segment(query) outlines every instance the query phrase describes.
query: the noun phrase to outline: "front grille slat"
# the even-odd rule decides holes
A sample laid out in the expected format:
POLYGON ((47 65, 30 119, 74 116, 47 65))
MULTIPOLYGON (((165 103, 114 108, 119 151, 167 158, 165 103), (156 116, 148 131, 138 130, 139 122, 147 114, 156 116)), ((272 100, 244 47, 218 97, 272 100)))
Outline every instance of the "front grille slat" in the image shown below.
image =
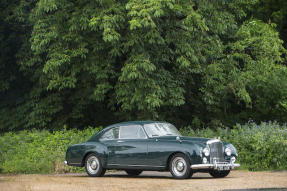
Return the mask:
POLYGON ((219 141, 212 141, 212 142, 208 144, 210 149, 210 162, 213 163, 216 159, 216 162, 224 162, 224 155, 223 146, 222 142, 218 140, 219 141))

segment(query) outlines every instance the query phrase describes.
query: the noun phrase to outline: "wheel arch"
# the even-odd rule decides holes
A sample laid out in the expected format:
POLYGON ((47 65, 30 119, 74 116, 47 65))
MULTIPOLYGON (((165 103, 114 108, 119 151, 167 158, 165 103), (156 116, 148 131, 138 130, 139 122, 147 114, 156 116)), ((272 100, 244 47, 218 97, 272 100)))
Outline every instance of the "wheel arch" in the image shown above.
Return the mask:
POLYGON ((90 151, 86 153, 85 154, 82 159, 81 163, 81 167, 82 167, 86 164, 85 163, 87 156, 93 153, 97 155, 96 152, 92 151, 90 151))
POLYGON ((86 152, 82 159, 81 163, 81 167, 82 167, 86 164, 85 163, 87 156, 91 155, 89 154, 94 154, 98 157, 104 167, 105 162, 103 157, 104 156, 99 153, 95 151, 89 151, 87 152, 86 152))
POLYGON ((168 171, 170 161, 174 155, 178 154, 182 154, 186 156, 191 164, 191 159, 190 155, 186 152, 182 151, 174 151, 176 152, 171 153, 168 158, 166 162, 166 168, 168 171))
POLYGON ((89 143, 85 145, 85 147, 84 152, 82 156, 83 156, 81 160, 81 166, 83 167, 85 165, 85 161, 88 155, 94 153, 99 159, 101 163, 104 167, 106 166, 107 154, 107 147, 103 144, 99 142, 89 142, 89 143))

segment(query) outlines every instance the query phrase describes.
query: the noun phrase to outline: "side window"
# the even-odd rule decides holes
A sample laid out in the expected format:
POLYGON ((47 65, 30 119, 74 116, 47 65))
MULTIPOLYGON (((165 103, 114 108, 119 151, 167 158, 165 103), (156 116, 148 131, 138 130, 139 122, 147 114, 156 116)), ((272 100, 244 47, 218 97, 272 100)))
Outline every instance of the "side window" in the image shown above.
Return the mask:
POLYGON ((117 127, 113 128, 104 133, 100 139, 101 140, 109 140, 118 139, 119 135, 119 129, 120 128, 117 127))
POLYGON ((132 125, 128 126, 121 126, 120 129, 120 137, 118 138, 123 139, 143 139, 147 138, 145 132, 144 132, 142 127, 139 125, 132 125))

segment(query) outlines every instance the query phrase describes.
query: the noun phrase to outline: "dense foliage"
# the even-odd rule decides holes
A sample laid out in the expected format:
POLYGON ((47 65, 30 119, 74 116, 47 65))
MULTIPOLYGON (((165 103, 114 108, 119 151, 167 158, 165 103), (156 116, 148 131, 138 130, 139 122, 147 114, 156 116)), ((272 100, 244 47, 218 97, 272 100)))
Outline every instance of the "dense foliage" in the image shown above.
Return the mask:
MULTIPOLYGON (((44 130, 35 130, 29 131, 25 130, 14 133, 9 132, 0 137, 0 168, 1 173, 53 173, 76 172, 83 171, 83 168, 71 167, 64 165, 65 153, 68 145, 83 142, 96 132, 102 128, 89 128, 84 130, 63 130, 51 132, 44 130)), ((195 130, 190 127, 181 129, 182 134, 191 136, 202 137, 220 137, 221 140, 231 142, 237 148, 239 155, 238 161, 244 169, 255 170, 274 170, 287 169, 287 127, 278 125, 277 123, 263 123, 259 126, 254 123, 249 123, 245 125, 237 125, 232 129, 218 128, 217 130, 211 129, 200 129, 195 130)))
POLYGON ((9 132, 0 137, 0 166, 1 172, 8 173, 56 173, 73 172, 78 171, 81 169, 69 167, 62 162, 65 160, 65 153, 68 145, 80 143, 88 140, 90 137, 101 129, 101 127, 97 128, 91 128, 91 127, 84 130, 66 130, 66 129, 59 131, 50 132, 46 130, 31 130, 27 131, 27 130, 20 131, 16 133, 9 132))
POLYGON ((0 130, 4 131, 37 128, 61 128, 65 123, 69 127, 82 127, 98 124, 104 125, 115 121, 126 120, 147 119, 168 120, 180 126, 192 125, 196 127, 203 126, 233 125, 237 122, 242 124, 250 119, 257 121, 274 120, 281 122, 287 121, 287 75, 285 54, 286 36, 286 15, 287 5, 284 0, 207 0, 203 1, 195 0, 71 0, 1 0, 0 8, 0 130))
POLYGON ((224 128, 210 129, 211 128, 193 130, 191 127, 186 127, 180 130, 183 135, 199 137, 208 137, 206 138, 214 137, 219 138, 224 141, 231 143, 235 146, 239 154, 239 162, 243 167, 244 169, 253 170, 287 170, 287 163, 286 159, 287 155, 287 128, 286 124, 281 126, 276 122, 267 122, 269 123, 264 122, 258 125, 253 122, 248 123, 244 125, 236 124, 232 129, 228 128, 224 128))

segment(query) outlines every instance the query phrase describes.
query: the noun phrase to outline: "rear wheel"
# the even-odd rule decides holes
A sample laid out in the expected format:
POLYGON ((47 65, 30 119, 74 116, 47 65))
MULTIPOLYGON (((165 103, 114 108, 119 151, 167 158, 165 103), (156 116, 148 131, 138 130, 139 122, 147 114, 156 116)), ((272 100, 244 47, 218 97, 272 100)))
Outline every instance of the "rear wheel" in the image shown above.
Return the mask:
POLYGON ((142 170, 125 170, 128 175, 132 176, 136 176, 141 174, 142 172, 142 170))
POLYGON ((91 153, 93 154, 89 154, 86 158, 85 163, 85 168, 88 175, 94 177, 100 177, 104 175, 106 170, 106 169, 103 168, 100 160, 96 155, 97 154, 91 153))
POLYGON ((213 170, 208 173, 215 178, 223 178, 227 176, 230 172, 230 170, 225 171, 221 171, 213 170))
POLYGON ((192 171, 191 173, 190 163, 189 159, 184 154, 180 153, 176 154, 171 158, 171 159, 169 163, 169 167, 170 171, 174 178, 179 179, 183 179, 190 178, 192 171))

